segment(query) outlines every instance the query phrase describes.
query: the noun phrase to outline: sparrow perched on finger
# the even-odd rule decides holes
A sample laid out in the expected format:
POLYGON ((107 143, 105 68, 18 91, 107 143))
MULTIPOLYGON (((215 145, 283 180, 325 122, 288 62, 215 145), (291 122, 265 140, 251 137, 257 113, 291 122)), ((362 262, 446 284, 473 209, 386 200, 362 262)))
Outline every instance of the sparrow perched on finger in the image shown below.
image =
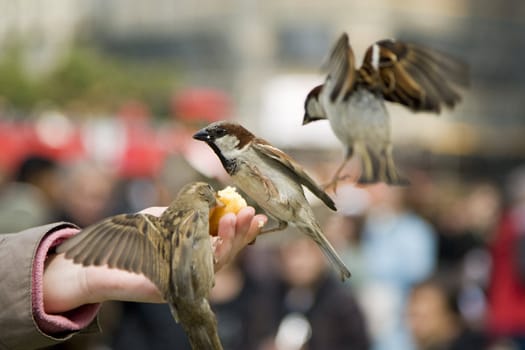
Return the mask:
POLYGON ((384 182, 390 184, 407 184, 406 180, 399 176, 394 164, 390 131, 390 120, 384 101, 396 102, 415 112, 427 112, 440 113, 442 106, 452 108, 461 100, 460 95, 453 87, 467 85, 468 77, 466 65, 450 56, 428 48, 405 42, 390 40, 382 40, 375 43, 367 49, 361 67, 357 70, 354 56, 347 33, 343 33, 333 48, 326 65, 328 73, 324 83, 312 89, 306 97, 303 125, 317 120, 328 119, 335 135, 345 147, 345 157, 329 185, 335 186, 346 163, 355 154, 359 157, 361 164, 361 174, 357 182, 362 183, 384 182))
POLYGON ((274 147, 264 140, 256 136, 239 124, 221 121, 213 123, 194 134, 193 138, 206 142, 218 156, 222 164, 237 186, 263 208, 267 214, 278 222, 278 227, 267 232, 285 229, 289 223, 293 224, 301 231, 316 242, 340 274, 342 281, 350 276, 350 272, 324 235, 304 194, 302 186, 306 187, 332 210, 336 210, 334 202, 303 169, 298 163, 282 151, 274 147))
POLYGON ((156 285, 169 305, 175 320, 181 324, 189 339, 192 349, 223 349, 217 331, 217 321, 207 299, 214 282, 214 255, 209 234, 209 211, 216 206, 215 192, 209 184, 201 182, 194 182, 183 187, 176 198, 160 217, 142 213, 116 215, 84 229, 77 235, 67 240, 56 249, 58 253, 65 253, 65 257, 85 266, 93 265, 98 266, 107 264, 111 268, 116 268, 145 275, 156 285))

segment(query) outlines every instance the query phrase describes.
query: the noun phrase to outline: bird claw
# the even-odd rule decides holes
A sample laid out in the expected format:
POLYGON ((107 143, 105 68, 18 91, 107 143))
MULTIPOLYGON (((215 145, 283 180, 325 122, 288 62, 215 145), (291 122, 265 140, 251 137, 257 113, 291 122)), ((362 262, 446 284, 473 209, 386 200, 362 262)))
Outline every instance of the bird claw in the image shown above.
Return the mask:
POLYGON ((277 226, 270 228, 268 228, 259 232, 259 235, 264 234, 270 233, 272 232, 281 231, 287 228, 288 224, 288 223, 283 221, 279 221, 277 226))
POLYGON ((334 195, 335 193, 336 195, 337 185, 338 179, 334 179, 329 182, 321 186, 324 191, 326 192, 332 188, 333 188, 334 195))
POLYGON ((330 190, 329 189, 333 188, 334 195, 335 194, 337 194, 337 186, 339 182, 340 181, 344 181, 348 179, 352 179, 354 177, 349 174, 341 176, 338 177, 335 177, 329 182, 321 186, 324 191, 330 190))

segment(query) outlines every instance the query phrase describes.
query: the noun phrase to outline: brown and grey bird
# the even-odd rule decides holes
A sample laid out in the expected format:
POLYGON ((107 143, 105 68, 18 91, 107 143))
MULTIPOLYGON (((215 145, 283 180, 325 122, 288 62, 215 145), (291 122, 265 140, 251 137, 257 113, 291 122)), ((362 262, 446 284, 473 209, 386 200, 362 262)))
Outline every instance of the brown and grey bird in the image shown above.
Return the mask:
POLYGON ((359 157, 361 165, 361 174, 357 182, 362 183, 384 182, 390 184, 404 184, 408 182, 398 174, 394 163, 390 130, 390 119, 384 101, 397 102, 415 112, 427 112, 440 113, 442 106, 453 108, 461 99, 455 87, 468 85, 467 68, 465 64, 445 54, 432 49, 405 42, 390 40, 382 40, 375 43, 367 49, 361 67, 357 69, 353 52, 347 34, 343 33, 334 46, 326 64, 328 73, 324 83, 312 89, 306 97, 303 125, 317 120, 328 119, 335 135, 345 147, 345 155, 344 160, 334 175, 330 184, 335 186, 346 163, 354 154, 359 157))
POLYGON ((350 272, 324 235, 309 203, 306 199, 302 186, 306 187, 332 210, 336 210, 334 202, 304 170, 298 163, 282 151, 256 136, 239 124, 221 121, 213 123, 197 132, 193 137, 198 140, 206 142, 218 156, 222 164, 237 186, 265 210, 268 215, 276 220, 279 224, 277 228, 265 230, 267 232, 285 229, 289 223, 294 225, 302 232, 315 241, 338 271, 342 280, 350 277, 350 272))
POLYGON ((215 193, 209 183, 195 182, 183 187, 176 198, 160 217, 142 213, 117 215, 86 228, 59 246, 57 252, 65 252, 65 256, 85 266, 94 265, 98 266, 107 264, 111 268, 115 268, 146 275, 156 285, 169 305, 175 320, 182 325, 193 349, 223 349, 218 335, 216 317, 211 309, 207 299, 214 282, 214 256, 209 234, 209 212, 217 203, 215 193))

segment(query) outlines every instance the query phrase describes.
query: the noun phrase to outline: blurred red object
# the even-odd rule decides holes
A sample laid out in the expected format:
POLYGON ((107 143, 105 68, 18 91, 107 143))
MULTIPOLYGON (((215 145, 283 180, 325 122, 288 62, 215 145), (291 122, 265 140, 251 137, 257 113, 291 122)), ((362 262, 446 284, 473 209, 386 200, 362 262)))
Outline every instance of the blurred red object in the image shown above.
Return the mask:
MULTIPOLYGON (((68 136, 64 138, 58 143, 50 143, 37 132, 36 122, 0 121, 0 169, 9 173, 15 171, 19 163, 28 155, 38 155, 48 157, 60 162, 91 156, 86 147, 91 147, 85 140, 83 136, 88 130, 75 125, 71 130, 68 136)), ((176 152, 178 144, 169 142, 174 131, 152 128, 150 124, 140 119, 131 119, 123 124, 126 136, 122 151, 117 151, 115 162, 119 176, 127 178, 136 177, 148 177, 155 176, 162 168, 165 158, 168 153, 176 152)), ((104 137, 103 134, 95 137, 104 137)))
POLYGON ((26 141, 28 137, 24 136, 29 132, 29 128, 18 124, 7 122, 0 122, 0 167, 8 170, 9 171, 19 163, 19 160, 25 156, 27 152, 26 147, 26 141))
POLYGON ((520 228, 518 224, 518 220, 509 212, 504 214, 496 230, 494 239, 491 244, 492 262, 492 270, 488 293, 489 299, 488 328, 491 333, 496 336, 521 337, 525 336, 525 284, 523 279, 518 270, 517 264, 518 242, 519 236, 525 234, 520 228))
POLYGON ((129 124, 126 128, 127 140, 126 146, 119 165, 119 172, 120 176, 129 178, 140 177, 151 177, 156 175, 162 168, 167 151, 161 145, 157 130, 152 129, 148 124, 144 123, 141 127, 131 127, 129 124))
POLYGON ((34 123, 26 122, 15 122, 7 121, 5 122, 0 122, 0 167, 4 168, 11 171, 18 165, 20 161, 28 155, 39 155, 49 157, 59 161, 63 161, 80 156, 85 153, 80 137, 80 131, 74 130, 69 138, 64 139, 60 145, 49 144, 38 135, 34 123))
POLYGON ((206 88, 193 88, 183 90, 173 96, 170 103, 172 115, 180 120, 191 121, 195 121, 212 122, 229 118, 231 114, 231 101, 228 95, 222 91, 216 89, 206 88))
POLYGON ((118 117, 125 122, 130 122, 128 123, 137 122, 143 122, 148 121, 151 117, 151 113, 148 106, 144 102, 136 100, 129 100, 122 104, 117 113, 118 117))

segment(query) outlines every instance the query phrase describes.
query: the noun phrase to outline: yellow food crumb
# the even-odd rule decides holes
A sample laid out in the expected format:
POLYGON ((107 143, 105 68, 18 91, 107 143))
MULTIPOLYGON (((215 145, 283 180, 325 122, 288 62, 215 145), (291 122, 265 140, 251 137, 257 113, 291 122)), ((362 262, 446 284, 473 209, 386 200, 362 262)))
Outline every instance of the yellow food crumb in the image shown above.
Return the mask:
POLYGON ((222 190, 218 191, 217 196, 220 203, 210 212, 209 229, 210 235, 216 236, 218 231, 218 226, 220 218, 228 213, 232 213, 236 214, 243 208, 247 206, 245 199, 237 192, 235 188, 231 186, 228 186, 222 190))

